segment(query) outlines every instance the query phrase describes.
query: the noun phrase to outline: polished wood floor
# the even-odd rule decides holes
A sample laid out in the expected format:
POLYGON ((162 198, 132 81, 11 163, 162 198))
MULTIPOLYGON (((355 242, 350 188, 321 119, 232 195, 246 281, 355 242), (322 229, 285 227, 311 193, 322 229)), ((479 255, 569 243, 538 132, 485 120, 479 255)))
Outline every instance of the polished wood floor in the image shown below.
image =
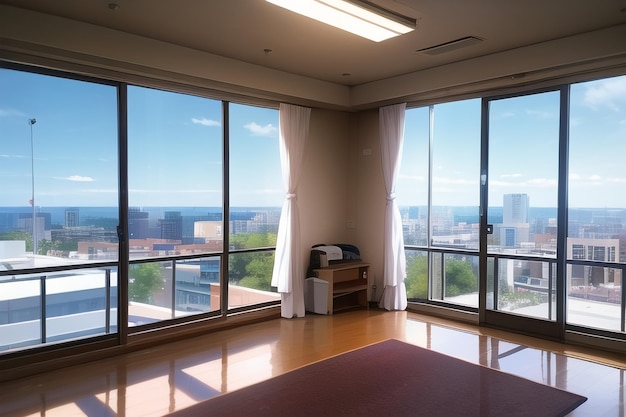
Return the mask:
POLYGON ((228 392, 272 377, 309 363, 390 338, 395 338, 472 362, 495 368, 535 381, 571 391, 590 398, 570 416, 616 417, 625 415, 624 406, 626 357, 609 354, 429 317, 407 312, 389 312, 377 310, 360 310, 328 316, 311 315, 298 319, 278 319, 223 331, 164 345, 122 356, 36 376, 0 385, 0 416, 161 416, 224 392, 228 392))

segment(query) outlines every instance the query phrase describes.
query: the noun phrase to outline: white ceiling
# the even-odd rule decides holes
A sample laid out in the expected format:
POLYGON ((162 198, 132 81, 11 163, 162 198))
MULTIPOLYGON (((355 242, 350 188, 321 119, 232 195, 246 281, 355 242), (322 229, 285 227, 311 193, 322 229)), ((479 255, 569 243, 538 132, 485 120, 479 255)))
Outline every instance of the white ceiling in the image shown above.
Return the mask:
POLYGON ((347 85, 358 85, 420 70, 617 25, 626 22, 626 0, 395 0, 375 0, 377 4, 418 19, 418 27, 414 32, 378 43, 366 40, 282 9, 263 0, 114 0, 120 7, 113 11, 108 0, 0 0, 0 4, 6 4, 69 18, 143 36, 320 80, 347 85), (414 51, 467 37, 474 36, 484 39, 482 43, 435 56, 414 51))

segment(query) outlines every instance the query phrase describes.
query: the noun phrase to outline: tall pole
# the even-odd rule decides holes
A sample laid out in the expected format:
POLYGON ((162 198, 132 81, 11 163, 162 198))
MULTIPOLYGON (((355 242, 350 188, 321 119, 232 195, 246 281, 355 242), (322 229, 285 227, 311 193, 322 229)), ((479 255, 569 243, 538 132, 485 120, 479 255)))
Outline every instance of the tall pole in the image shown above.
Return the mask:
POLYGON ((34 149, 33 130, 33 126, 36 122, 36 119, 32 118, 33 119, 29 119, 30 129, 31 151, 31 170, 32 192, 31 198, 32 214, 32 226, 33 248, 33 260, 37 252, 37 243, 36 220, 35 193, 35 186, 34 163, 34 149))

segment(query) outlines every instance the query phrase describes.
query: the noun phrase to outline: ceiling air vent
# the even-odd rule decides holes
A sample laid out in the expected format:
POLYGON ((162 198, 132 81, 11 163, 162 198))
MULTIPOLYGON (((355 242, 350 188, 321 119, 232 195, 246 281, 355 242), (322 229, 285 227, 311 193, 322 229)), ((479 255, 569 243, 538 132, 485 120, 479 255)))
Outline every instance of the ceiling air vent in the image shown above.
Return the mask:
POLYGON ((422 53, 430 55, 437 55, 449 52, 466 47, 480 43, 484 40, 478 37, 470 36, 466 37, 434 46, 416 50, 416 52, 422 53))

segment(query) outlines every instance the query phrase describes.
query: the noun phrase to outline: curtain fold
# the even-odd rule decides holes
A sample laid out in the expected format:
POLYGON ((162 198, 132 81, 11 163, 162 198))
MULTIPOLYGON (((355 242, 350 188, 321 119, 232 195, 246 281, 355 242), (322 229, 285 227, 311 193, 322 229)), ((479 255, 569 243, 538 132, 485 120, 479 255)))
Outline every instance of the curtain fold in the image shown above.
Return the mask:
POLYGON ((280 217, 275 256, 271 285, 276 287, 281 296, 281 316, 286 318, 301 317, 305 316, 304 291, 304 273, 302 259, 299 212, 297 201, 297 189, 302 170, 305 143, 308 136, 311 109, 287 104, 281 103, 279 109, 280 141, 280 154, 283 182, 287 190, 280 217))
POLYGON ((384 232, 384 247, 383 262, 384 286, 381 307, 387 310, 404 310, 407 306, 406 287, 404 281, 406 277, 406 263, 402 224, 400 213, 395 197, 395 185, 400 166, 401 157, 404 134, 404 126, 406 103, 382 107, 379 110, 380 137, 382 164, 386 194, 386 202, 384 232))

